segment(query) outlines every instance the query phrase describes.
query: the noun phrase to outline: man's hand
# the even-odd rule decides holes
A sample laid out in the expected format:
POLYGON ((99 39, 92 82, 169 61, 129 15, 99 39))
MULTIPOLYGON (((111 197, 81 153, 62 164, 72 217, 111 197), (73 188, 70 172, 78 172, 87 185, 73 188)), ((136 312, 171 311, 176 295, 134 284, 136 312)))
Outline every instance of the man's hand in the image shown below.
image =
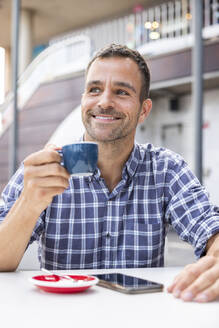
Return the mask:
POLYGON ((53 196, 63 193, 69 184, 68 180, 70 176, 68 172, 60 164, 61 159, 59 153, 56 151, 58 148, 54 146, 48 145, 44 149, 38 152, 34 153, 27 157, 24 161, 24 187, 22 192, 21 197, 25 198, 29 205, 33 208, 40 212, 41 212, 51 203, 53 196))
POLYGON ((185 301, 189 301, 206 302, 214 300, 219 297, 219 266, 218 247, 219 235, 218 235, 211 239, 215 242, 210 241, 209 239, 211 247, 207 250, 207 255, 198 260, 197 262, 186 266, 183 270, 174 280, 172 285, 167 288, 168 292, 173 293, 174 297, 180 298, 185 301))

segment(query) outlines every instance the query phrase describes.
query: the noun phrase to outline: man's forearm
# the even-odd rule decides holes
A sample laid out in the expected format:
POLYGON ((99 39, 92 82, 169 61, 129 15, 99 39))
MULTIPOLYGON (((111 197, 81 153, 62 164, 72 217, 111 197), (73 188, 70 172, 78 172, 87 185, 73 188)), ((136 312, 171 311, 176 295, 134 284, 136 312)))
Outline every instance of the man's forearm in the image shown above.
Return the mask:
POLYGON ((28 207, 28 202, 21 196, 16 202, 4 220, 0 225, 0 250, 1 248, 0 257, 0 271, 15 271, 20 262, 24 253, 30 238, 38 217, 40 213, 37 213, 28 207))
POLYGON ((206 255, 209 255, 214 256, 219 258, 219 233, 217 233, 217 234, 211 237, 208 241, 206 248, 206 255))

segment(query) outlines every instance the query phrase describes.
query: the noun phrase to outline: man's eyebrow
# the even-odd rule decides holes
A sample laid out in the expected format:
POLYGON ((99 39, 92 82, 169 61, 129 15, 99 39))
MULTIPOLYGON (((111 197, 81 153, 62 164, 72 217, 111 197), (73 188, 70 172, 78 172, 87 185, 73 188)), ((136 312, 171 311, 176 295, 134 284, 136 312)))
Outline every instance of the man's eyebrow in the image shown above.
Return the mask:
POLYGON ((88 81, 86 84, 87 88, 88 87, 92 85, 100 85, 103 83, 99 80, 90 80, 92 81, 88 81))
MULTIPOLYGON (((130 83, 121 81, 116 81, 115 80, 114 85, 127 88, 131 90, 135 93, 137 93, 136 90, 130 83)), ((90 87, 92 85, 101 85, 104 83, 100 80, 90 80, 92 81, 88 81, 86 84, 86 87, 90 87)))
POLYGON ((121 81, 116 81, 114 84, 117 86, 119 86, 127 88, 131 90, 136 93, 137 93, 135 88, 129 83, 121 81))

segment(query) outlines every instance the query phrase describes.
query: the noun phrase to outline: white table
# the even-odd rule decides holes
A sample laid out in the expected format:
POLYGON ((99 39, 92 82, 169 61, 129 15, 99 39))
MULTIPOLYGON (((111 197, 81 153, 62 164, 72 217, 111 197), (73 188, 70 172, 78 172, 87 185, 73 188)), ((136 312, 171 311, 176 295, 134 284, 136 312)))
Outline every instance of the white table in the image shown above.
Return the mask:
MULTIPOLYGON (((114 328, 145 327, 156 328, 160 327, 169 328, 219 328, 219 300, 209 303, 204 304, 192 303, 186 303, 178 299, 176 299, 165 291, 160 293, 148 294, 127 295, 101 287, 95 286, 82 293, 74 294, 60 294, 46 293, 31 285, 27 278, 42 273, 38 271, 19 271, 10 273, 0 273, 0 320, 2 328, 12 328, 16 327, 29 328, 37 327, 64 328, 78 327, 83 328, 104 328, 109 327, 114 328)), ((140 269, 110 270, 68 271, 68 273, 87 273, 123 272, 128 274, 164 283, 167 287, 174 277, 182 268, 178 267, 172 268, 150 268, 140 269)))

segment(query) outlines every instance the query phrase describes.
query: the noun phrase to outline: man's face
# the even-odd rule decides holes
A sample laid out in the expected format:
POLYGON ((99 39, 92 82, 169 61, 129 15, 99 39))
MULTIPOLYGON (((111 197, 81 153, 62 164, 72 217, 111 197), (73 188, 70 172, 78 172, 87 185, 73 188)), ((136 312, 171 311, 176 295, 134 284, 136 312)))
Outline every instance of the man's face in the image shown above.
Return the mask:
POLYGON ((140 103, 141 79, 141 74, 136 63, 131 58, 111 57, 110 58, 96 59, 91 65, 86 78, 85 91, 82 97, 82 119, 86 130, 85 139, 100 142, 111 142, 123 138, 131 138, 133 141, 138 121, 144 121, 142 112, 144 111, 143 107, 140 103))

